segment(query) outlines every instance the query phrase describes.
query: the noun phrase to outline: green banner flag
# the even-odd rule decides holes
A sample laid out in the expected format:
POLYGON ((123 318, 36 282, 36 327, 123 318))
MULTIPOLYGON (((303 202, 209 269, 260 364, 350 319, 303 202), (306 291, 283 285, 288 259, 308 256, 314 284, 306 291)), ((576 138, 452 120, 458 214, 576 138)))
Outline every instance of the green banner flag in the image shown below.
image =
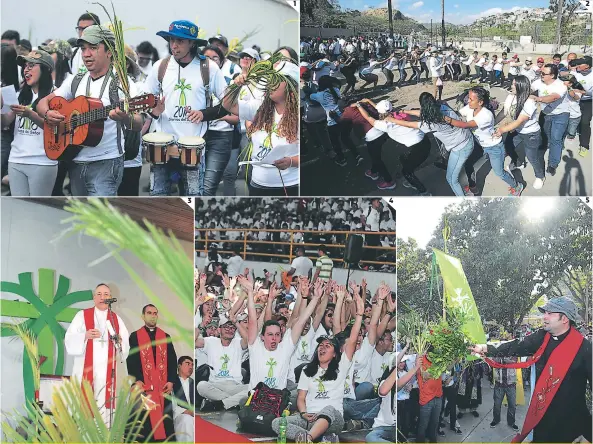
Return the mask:
POLYGON ((486 336, 484 332, 481 319, 473 296, 462 266, 460 260, 437 249, 433 248, 433 253, 439 266, 444 285, 444 290, 445 306, 461 308, 470 319, 463 325, 464 332, 477 344, 482 344, 486 343, 486 336))

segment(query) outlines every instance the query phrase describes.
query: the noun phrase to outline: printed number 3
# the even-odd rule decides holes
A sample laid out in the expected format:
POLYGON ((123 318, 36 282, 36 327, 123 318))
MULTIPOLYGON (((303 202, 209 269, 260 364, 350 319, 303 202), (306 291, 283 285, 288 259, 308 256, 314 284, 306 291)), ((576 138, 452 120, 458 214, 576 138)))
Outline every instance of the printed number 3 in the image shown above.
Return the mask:
POLYGON ((192 203, 192 198, 190 197, 187 198, 187 203, 190 204, 192 203))

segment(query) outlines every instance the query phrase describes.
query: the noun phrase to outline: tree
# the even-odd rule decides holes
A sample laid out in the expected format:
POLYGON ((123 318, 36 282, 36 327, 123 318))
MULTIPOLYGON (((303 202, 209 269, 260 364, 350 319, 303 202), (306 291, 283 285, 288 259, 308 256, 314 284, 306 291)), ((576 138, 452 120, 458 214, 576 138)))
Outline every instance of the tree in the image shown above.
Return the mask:
MULTIPOLYGON (((460 258, 479 310, 484 320, 493 320, 509 328, 516 328, 541 296, 554 296, 553 288, 566 278, 567 269, 591 270, 591 210, 578 199, 558 198, 556 206, 538 220, 531 220, 523 213, 521 199, 498 199, 467 201, 448 207, 446 213, 451 235, 447 242, 449 254, 460 258)), ((425 251, 414 252, 412 243, 398 244, 398 259, 401 255, 405 259, 398 263, 398 297, 404 289, 413 294, 429 287, 430 276, 426 271, 423 285, 417 282, 413 285, 416 271, 409 262, 425 257, 426 267, 430 264, 430 247, 445 248, 441 233, 444 225, 443 217, 425 251), (400 281, 400 268, 403 275, 400 281)), ((434 310, 435 302, 417 303, 418 308, 434 310)), ((581 297, 586 297, 586 293, 581 291, 581 297)), ((429 291, 424 291, 426 299, 429 291)))

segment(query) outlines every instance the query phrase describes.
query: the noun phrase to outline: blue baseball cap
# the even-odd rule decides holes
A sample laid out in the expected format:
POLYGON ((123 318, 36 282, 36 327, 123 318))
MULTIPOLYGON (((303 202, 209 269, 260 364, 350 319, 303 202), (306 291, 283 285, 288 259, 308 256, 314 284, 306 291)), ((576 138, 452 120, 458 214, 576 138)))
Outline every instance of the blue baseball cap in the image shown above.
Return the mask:
POLYGON ((197 42, 199 46, 205 46, 209 43, 205 40, 198 38, 198 34, 199 30, 198 26, 192 22, 185 20, 178 20, 172 22, 169 27, 169 31, 160 31, 155 34, 163 38, 168 41, 170 37, 181 39, 185 39, 192 40, 197 42))

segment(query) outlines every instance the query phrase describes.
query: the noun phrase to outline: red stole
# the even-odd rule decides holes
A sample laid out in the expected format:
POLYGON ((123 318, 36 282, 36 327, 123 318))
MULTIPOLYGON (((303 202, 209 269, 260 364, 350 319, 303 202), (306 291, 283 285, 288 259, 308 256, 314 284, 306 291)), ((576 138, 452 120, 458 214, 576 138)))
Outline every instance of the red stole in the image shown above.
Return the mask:
MULTIPOLYGON (((111 368, 115 354, 114 344, 109 338, 109 332, 106 326, 105 335, 108 342, 108 359, 106 379, 105 402, 105 407, 111 409, 115 408, 115 396, 110 375, 111 368)), ((87 340, 83 372, 83 381, 88 380, 93 390, 93 356, 94 340, 87 340)), ((94 316, 95 307, 83 310, 85 325, 86 330, 95 329, 94 316)), ((113 312, 113 326, 117 335, 119 333, 118 316, 113 312)), ((113 379, 116 387, 116 373, 113 379)), ((108 316, 107 321, 110 321, 110 316, 108 316)))
MULTIPOLYGON (((553 350, 547 362, 536 383, 532 398, 530 402, 527 414, 521 432, 516 435, 511 442, 522 442, 525 438, 537 425, 541 420, 546 412, 561 384, 583 341, 583 336, 575 329, 571 327, 570 331, 566 338, 553 350)), ((487 358, 483 359, 494 368, 525 368, 539 360, 546 346, 550 339, 550 334, 546 333, 543 343, 531 359, 524 363, 519 363, 501 364, 487 358)))
POLYGON ((150 398, 156 403, 156 407, 150 411, 150 421, 154 430, 154 439, 166 439, 164 424, 162 420, 164 407, 163 387, 167 382, 167 350, 166 335, 164 331, 157 327, 155 339, 156 344, 156 355, 157 362, 155 363, 152 347, 153 345, 146 329, 143 327, 136 332, 137 334, 145 391, 149 393, 150 398), (154 428, 158 422, 158 427, 154 428))

